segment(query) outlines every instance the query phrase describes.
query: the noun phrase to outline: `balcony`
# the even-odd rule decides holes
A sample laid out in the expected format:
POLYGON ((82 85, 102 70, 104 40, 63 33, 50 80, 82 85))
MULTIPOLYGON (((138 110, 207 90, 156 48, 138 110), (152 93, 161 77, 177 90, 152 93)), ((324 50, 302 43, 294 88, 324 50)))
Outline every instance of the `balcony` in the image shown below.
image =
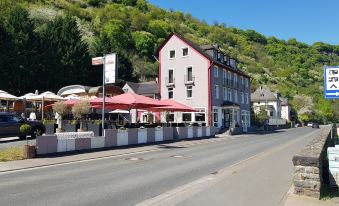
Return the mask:
POLYGON ((166 77, 165 79, 165 83, 167 87, 174 86, 175 84, 175 78, 170 78, 166 77))
POLYGON ((195 82, 195 77, 193 76, 189 76, 185 75, 184 78, 184 83, 185 85, 194 84, 195 82))

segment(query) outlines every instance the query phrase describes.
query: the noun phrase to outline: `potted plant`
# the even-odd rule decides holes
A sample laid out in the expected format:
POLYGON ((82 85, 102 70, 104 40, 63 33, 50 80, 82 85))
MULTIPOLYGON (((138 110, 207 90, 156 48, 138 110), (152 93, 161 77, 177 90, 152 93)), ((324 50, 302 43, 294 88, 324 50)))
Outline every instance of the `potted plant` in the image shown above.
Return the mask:
POLYGON ((95 120, 91 122, 88 125, 88 131, 93 131, 95 136, 101 136, 102 134, 102 120, 95 120))
POLYGON ((65 131, 68 132, 76 132, 79 127, 78 121, 76 120, 72 120, 68 121, 65 125, 65 131))
POLYGON ((79 120, 80 122, 80 129, 79 127, 78 132, 85 131, 85 129, 83 127, 83 123, 82 118, 83 120, 84 115, 88 114, 90 110, 90 105, 88 101, 77 101, 74 105, 72 109, 72 113, 75 119, 79 120))
POLYGON ((21 133, 26 136, 26 143, 23 148, 23 154, 25 159, 34 158, 36 153, 36 150, 34 145, 29 145, 27 137, 31 132, 32 128, 31 126, 27 124, 24 124, 19 127, 21 133))
POLYGON ((43 120, 43 123, 45 127, 45 133, 48 134, 54 134, 56 131, 57 125, 55 120, 45 120, 47 119, 43 120))
POLYGON ((53 106, 53 111, 55 112, 55 116, 57 120, 58 129, 57 127, 56 132, 62 132, 64 131, 62 121, 63 116, 64 116, 69 113, 69 109, 67 105, 65 103, 61 102, 56 102, 53 106))

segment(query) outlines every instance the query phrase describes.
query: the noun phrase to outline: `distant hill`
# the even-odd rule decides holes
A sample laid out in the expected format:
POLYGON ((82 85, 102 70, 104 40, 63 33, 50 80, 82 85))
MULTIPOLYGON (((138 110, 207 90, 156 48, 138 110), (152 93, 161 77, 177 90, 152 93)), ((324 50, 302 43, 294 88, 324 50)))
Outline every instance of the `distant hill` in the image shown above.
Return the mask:
MULTIPOLYGON (((339 65, 339 46, 319 42, 309 45, 299 42, 293 38, 286 41, 271 37, 267 37, 253 30, 243 30, 235 28, 229 28, 222 24, 210 25, 182 12, 167 11, 150 4, 145 0, 39 0, 21 1, 1 1, 0 10, 0 42, 6 42, 0 45, 0 67, 2 71, 0 79, 17 77, 9 82, 0 81, 0 88, 17 94, 31 92, 35 89, 55 91, 62 86, 69 84, 99 85, 101 81, 101 69, 90 67, 90 58, 104 53, 115 52, 119 53, 120 85, 125 81, 141 81, 153 79, 157 76, 157 63, 153 57, 154 51, 167 35, 174 31, 198 44, 218 44, 224 52, 237 59, 239 63, 239 67, 252 77, 252 90, 263 84, 269 86, 271 90, 279 90, 282 95, 291 99, 296 95, 303 97, 310 98, 313 103, 311 112, 305 120, 312 119, 333 119, 337 106, 336 101, 326 101, 322 99, 323 65, 339 65), (15 11, 18 5, 27 12, 27 18, 15 11)), ((301 106, 295 101, 290 101, 296 110, 300 110, 301 106)))

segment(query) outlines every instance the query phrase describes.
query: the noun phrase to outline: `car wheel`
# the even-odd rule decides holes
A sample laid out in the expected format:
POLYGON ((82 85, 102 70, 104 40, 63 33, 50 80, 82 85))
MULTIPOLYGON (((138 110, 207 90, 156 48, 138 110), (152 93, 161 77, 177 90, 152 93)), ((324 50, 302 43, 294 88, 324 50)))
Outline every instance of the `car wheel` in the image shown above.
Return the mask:
POLYGON ((38 127, 34 127, 36 128, 33 128, 31 136, 32 138, 36 138, 38 136, 42 136, 43 132, 42 128, 38 127))

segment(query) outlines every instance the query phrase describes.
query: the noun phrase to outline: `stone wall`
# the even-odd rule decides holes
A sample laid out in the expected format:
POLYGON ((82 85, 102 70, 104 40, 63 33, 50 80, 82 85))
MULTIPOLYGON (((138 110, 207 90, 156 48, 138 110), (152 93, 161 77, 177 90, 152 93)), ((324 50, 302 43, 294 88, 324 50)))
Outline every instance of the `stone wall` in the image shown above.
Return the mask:
POLYGON ((320 192, 323 186, 328 180, 328 161, 326 155, 327 148, 331 142, 331 127, 327 127, 321 128, 317 133, 313 134, 312 140, 297 154, 293 156, 294 172, 293 181, 294 189, 294 193, 313 197, 320 198, 320 192))

